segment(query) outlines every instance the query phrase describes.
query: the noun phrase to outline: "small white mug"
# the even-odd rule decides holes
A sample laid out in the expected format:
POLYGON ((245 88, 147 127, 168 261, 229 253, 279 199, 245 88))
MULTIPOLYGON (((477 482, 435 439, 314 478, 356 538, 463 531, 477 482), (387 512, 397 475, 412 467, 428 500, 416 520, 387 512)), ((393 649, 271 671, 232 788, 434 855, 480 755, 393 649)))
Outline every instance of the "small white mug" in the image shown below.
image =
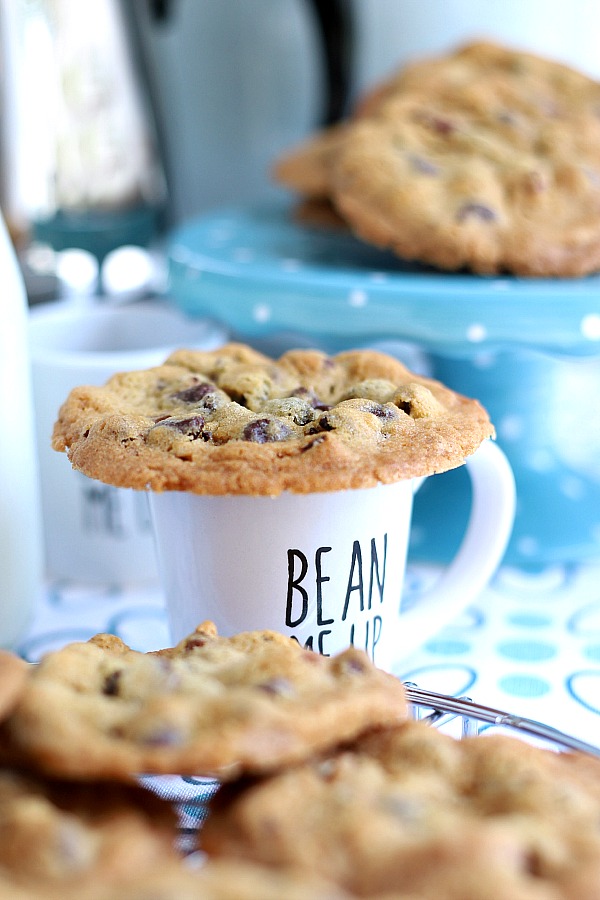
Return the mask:
POLYGON ((192 320, 161 302, 134 303, 122 306, 103 306, 99 303, 55 302, 31 309, 29 320, 29 335, 41 487, 42 511, 47 575, 52 578, 100 584, 140 583, 159 581, 147 496, 143 493, 113 487, 88 478, 72 468, 66 455, 51 448, 52 429, 60 407, 73 387, 80 385, 101 385, 115 372, 146 368, 162 363, 171 350, 184 345, 210 350, 225 342, 225 331, 202 320, 192 320))
POLYGON ((205 496, 182 492, 150 493, 150 503, 173 642, 180 640, 206 618, 215 622, 221 634, 257 629, 272 629, 289 635, 315 650, 330 656, 351 644, 364 648, 378 666, 388 671, 455 617, 484 589, 502 559, 512 528, 515 509, 514 477, 505 456, 496 445, 487 440, 465 463, 472 483, 472 502, 469 522, 459 551, 437 583, 410 609, 404 609, 401 600, 411 521, 413 495, 423 479, 402 481, 369 489, 307 494, 284 494, 277 497, 205 496))

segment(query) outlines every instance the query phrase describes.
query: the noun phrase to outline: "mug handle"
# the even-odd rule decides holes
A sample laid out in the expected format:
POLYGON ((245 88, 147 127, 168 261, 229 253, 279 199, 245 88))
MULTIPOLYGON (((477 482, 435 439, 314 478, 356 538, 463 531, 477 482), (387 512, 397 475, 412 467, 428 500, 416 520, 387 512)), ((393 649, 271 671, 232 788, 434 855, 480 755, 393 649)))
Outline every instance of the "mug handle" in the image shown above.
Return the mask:
POLYGON ((516 502, 515 480, 508 459, 498 446, 488 439, 464 462, 472 485, 472 503, 468 522, 462 542, 454 558, 433 586, 420 595, 414 608, 400 614, 398 657, 404 659, 447 624, 457 617, 486 587, 502 559, 512 531, 516 502))

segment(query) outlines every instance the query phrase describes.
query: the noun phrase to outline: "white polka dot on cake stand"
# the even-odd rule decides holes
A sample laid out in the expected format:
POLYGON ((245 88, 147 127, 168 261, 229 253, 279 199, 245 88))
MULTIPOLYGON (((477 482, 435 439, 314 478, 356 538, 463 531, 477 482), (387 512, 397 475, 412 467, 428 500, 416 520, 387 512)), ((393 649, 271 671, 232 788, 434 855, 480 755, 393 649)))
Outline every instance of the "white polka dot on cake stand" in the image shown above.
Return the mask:
POLYGON ((469 342, 474 343, 479 343, 485 340, 487 336, 487 329, 482 323, 473 323, 466 329, 466 337, 469 342))
POLYGON ((253 308, 252 312, 252 316, 253 320, 259 323, 265 323, 269 321, 271 317, 272 312, 270 306, 266 304, 258 304, 253 308))
POLYGON ((359 289, 351 291, 348 297, 348 303, 351 307, 356 308, 360 308, 366 306, 368 302, 368 295, 366 291, 359 289))
POLYGON ((254 251, 248 248, 243 247, 235 248, 232 255, 234 260, 239 263, 250 263, 254 261, 255 257, 254 251))
POLYGON ((600 341, 600 314, 596 313, 590 313, 582 318, 581 323, 581 332, 584 337, 591 341, 600 341))
POLYGON ((586 499, 587 491, 585 482, 581 479, 574 476, 568 476, 559 480, 559 489, 564 496, 574 501, 581 501, 586 499))
POLYGON ((517 414, 509 416, 505 416, 498 424, 498 434, 503 440, 510 441, 516 441, 520 439, 526 431, 524 419, 517 414))

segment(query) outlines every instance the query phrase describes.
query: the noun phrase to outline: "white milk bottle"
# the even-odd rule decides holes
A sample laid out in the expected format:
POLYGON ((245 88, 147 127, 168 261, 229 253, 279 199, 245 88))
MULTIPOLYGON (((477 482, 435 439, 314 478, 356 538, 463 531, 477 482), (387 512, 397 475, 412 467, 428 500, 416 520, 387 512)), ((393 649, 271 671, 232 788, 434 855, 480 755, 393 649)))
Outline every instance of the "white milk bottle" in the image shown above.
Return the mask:
POLYGON ((28 627, 42 588, 43 568, 42 540, 35 431, 28 349, 27 318, 27 303, 24 284, 11 241, 4 222, 0 216, 0 647, 13 648, 28 627))

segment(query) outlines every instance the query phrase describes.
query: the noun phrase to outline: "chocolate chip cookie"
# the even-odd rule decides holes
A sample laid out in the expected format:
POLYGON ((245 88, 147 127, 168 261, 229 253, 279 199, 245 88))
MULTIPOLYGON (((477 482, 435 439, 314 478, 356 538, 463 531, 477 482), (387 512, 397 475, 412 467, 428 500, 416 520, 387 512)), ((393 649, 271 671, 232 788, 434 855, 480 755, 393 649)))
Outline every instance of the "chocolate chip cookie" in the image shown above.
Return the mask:
POLYGON ((322 872, 358 896, 403 896, 457 900, 556 900, 573 897, 600 872, 600 761, 582 755, 553 753, 500 734, 457 741, 417 721, 366 736, 345 750, 263 780, 227 785, 215 798, 202 834, 202 846, 210 855, 254 859, 271 866, 297 865, 308 871, 322 872))
POLYGON ((25 685, 30 668, 29 664, 12 652, 0 649, 0 722, 12 711, 25 685))
POLYGON ((434 59, 426 59, 407 66, 373 93, 355 118, 330 137, 322 133, 295 154, 316 171, 313 179, 292 177, 302 167, 298 158, 274 171, 294 189, 318 188, 318 197, 327 196, 356 234, 367 242, 390 249, 403 258, 428 263, 447 270, 467 268, 479 274, 513 273, 526 276, 578 276, 600 269, 600 83, 569 67, 533 54, 481 40, 434 59))
MULTIPOLYGON (((170 867, 146 876, 142 874, 127 886, 127 900, 355 900, 338 886, 318 877, 296 870, 277 870, 238 860, 218 860, 209 862, 196 871, 170 867)), ((99 898, 94 894, 89 900, 124 900, 124 895, 116 892, 103 894, 99 898)), ((88 900, 87 894, 76 900, 88 900)))
POLYGON ((230 638, 220 637, 211 623, 205 623, 175 647, 151 653, 136 652, 112 635, 98 635, 87 642, 75 643, 45 656, 32 670, 18 704, 4 724, 0 738, 20 763, 60 777, 127 779, 143 773, 203 775, 228 780, 245 771, 267 771, 299 761, 373 727, 399 721, 407 716, 403 685, 393 677, 375 668, 364 653, 352 647, 332 658, 306 650, 290 638, 268 631, 245 632, 230 638))
POLYGON ((127 885, 140 871, 160 870, 161 866, 179 864, 179 857, 176 851, 177 819, 170 805, 140 787, 92 782, 81 784, 51 780, 2 768, 0 772, 0 896, 4 896, 2 888, 15 892, 7 895, 18 897, 21 890, 28 896, 78 897, 87 896, 88 889, 95 888, 98 896, 100 887, 127 896, 127 885))
POLYGON ((284 491, 307 493, 367 487, 440 472, 458 466, 494 431, 487 414, 477 401, 461 396, 433 380, 417 376, 391 356, 368 350, 347 351, 331 357, 314 350, 291 350, 275 361, 242 344, 229 344, 213 352, 178 350, 161 366, 147 370, 117 374, 101 387, 76 387, 62 407, 54 429, 53 447, 67 452, 74 467, 91 477, 118 486, 156 491, 175 490, 214 495, 239 494, 275 496, 284 491))

